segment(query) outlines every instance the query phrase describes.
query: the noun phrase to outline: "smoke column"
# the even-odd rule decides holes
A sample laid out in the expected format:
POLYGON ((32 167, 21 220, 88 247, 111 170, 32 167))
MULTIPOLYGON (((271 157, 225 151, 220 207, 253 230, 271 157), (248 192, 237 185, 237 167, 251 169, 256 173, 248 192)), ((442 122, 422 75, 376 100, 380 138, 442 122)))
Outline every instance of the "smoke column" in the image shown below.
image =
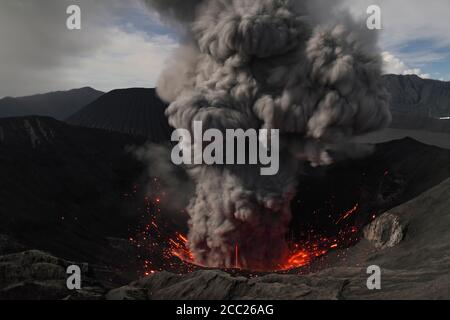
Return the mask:
POLYGON ((187 210, 190 217, 189 244, 197 262, 210 267, 235 267, 269 270, 278 266, 288 255, 286 236, 291 218, 290 203, 295 193, 301 168, 308 163, 314 166, 329 165, 333 160, 333 153, 349 153, 350 137, 386 127, 391 119, 388 102, 389 97, 381 83, 382 64, 377 45, 377 34, 366 28, 365 22, 356 22, 346 13, 338 10, 338 1, 284 0, 147 0, 147 4, 158 11, 165 21, 179 29, 184 40, 161 76, 158 86, 159 96, 170 104, 167 114, 171 127, 192 130, 194 121, 202 121, 204 129, 216 128, 224 132, 228 129, 279 129, 281 137, 280 170, 276 176, 261 176, 259 168, 248 166, 193 166, 186 169, 196 184, 196 190, 187 210), (236 259, 236 247, 240 249, 236 259))

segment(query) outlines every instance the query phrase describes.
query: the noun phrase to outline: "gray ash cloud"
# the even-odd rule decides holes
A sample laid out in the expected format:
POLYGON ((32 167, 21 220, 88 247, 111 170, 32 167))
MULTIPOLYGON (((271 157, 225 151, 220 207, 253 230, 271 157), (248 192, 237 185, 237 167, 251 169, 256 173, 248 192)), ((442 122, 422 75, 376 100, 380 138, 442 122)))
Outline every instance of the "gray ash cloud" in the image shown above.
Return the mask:
POLYGON ((196 191, 187 209, 190 217, 190 247, 198 263, 213 267, 232 267, 237 265, 244 268, 259 269, 276 268, 286 257, 288 250, 285 238, 291 218, 290 204, 298 183, 297 176, 304 165, 320 166, 332 163, 335 154, 351 155, 360 153, 349 142, 353 136, 384 128, 390 123, 389 97, 381 82, 382 64, 375 32, 367 30, 364 22, 354 21, 347 13, 339 10, 339 2, 314 1, 266 0, 162 1, 151 0, 146 3, 158 11, 169 22, 182 26, 184 39, 160 78, 158 88, 159 96, 170 104, 167 113, 170 124, 175 128, 192 129, 194 121, 202 121, 204 129, 215 128, 221 130, 240 128, 279 129, 281 134, 280 171, 276 176, 260 176, 259 168, 244 166, 197 166, 186 169, 196 185, 196 191), (236 262, 236 246, 240 251, 236 262))

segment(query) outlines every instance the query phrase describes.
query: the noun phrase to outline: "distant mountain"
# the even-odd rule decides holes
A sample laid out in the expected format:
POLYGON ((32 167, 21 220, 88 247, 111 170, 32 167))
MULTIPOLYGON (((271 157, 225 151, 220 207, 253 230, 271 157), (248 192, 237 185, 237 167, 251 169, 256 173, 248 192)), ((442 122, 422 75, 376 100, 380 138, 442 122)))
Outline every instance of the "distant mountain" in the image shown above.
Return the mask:
POLYGON ((391 94, 392 111, 396 113, 411 113, 422 117, 439 118, 450 117, 450 82, 446 82, 435 80, 423 79, 415 75, 384 75, 384 82, 388 90, 391 94))
POLYGON ((160 100, 155 89, 132 88, 128 89, 114 90, 102 96, 72 116, 68 118, 67 122, 71 124, 81 126, 125 133, 137 136, 143 136, 155 142, 165 141, 169 140, 171 131, 164 113, 167 105, 160 100))
POLYGON ((437 146, 437 147, 450 150, 450 133, 432 132, 432 131, 389 128, 387 128, 381 131, 371 133, 363 136, 355 137, 354 141, 359 143, 363 143, 378 144, 386 142, 396 140, 400 140, 409 137, 427 145, 437 146))
MULTIPOLYGON (((128 89, 115 90, 103 95, 68 118, 67 122, 71 124, 81 126, 125 133, 137 136, 143 136, 155 142, 168 141, 171 130, 164 115, 167 105, 159 99, 155 89, 132 88, 128 89)), ((445 133, 450 133, 450 82, 423 79, 414 75, 383 75, 384 82, 391 96, 391 107, 393 118, 391 128, 413 130, 422 130, 445 133)))
POLYGON ((393 116, 392 128, 415 130, 425 130, 439 132, 446 132, 450 133, 450 82, 446 82, 421 78, 415 75, 384 75, 384 82, 391 95, 391 108, 393 116))
POLYGON ((83 107, 100 97, 104 93, 89 87, 78 89, 67 91, 62 91, 16 98, 7 97, 0 100, 0 118, 11 117, 15 117, 35 115, 40 116, 47 116, 62 120, 78 111, 83 107))

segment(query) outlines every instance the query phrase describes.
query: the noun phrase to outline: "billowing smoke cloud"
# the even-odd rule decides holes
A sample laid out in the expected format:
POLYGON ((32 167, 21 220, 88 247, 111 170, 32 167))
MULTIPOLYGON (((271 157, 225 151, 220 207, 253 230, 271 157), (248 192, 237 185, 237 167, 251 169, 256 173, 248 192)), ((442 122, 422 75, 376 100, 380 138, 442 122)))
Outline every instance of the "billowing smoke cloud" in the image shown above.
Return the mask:
POLYGON ((349 145, 350 137, 386 127, 390 120, 388 96, 380 81, 382 66, 375 33, 366 29, 365 22, 355 22, 345 13, 339 12, 337 1, 295 0, 149 0, 148 4, 157 9, 168 20, 183 25, 186 33, 185 39, 160 79, 158 90, 161 98, 170 103, 167 113, 170 124, 175 128, 192 129, 194 121, 202 121, 204 129, 215 128, 220 130, 258 128, 279 129, 281 134, 280 172, 275 176, 260 176, 259 168, 247 166, 195 166, 188 169, 190 175, 196 183, 196 192, 188 208, 190 219, 190 247, 198 263, 214 267, 242 267, 256 269, 276 268, 286 257, 288 250, 285 238, 291 218, 290 204, 297 186, 297 176, 303 164, 308 162, 315 166, 330 164, 340 151, 345 154, 354 149, 349 145))

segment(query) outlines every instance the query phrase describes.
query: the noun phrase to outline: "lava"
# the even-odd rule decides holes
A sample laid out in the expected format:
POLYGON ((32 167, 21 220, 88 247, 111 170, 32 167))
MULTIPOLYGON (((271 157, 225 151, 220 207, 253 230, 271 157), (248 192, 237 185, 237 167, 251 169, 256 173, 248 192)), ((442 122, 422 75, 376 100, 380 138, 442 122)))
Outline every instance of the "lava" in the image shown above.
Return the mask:
POLYGON ((336 222, 336 224, 338 224, 344 220, 348 219, 351 216, 356 213, 359 209, 359 204, 357 203, 353 208, 347 211, 342 215, 341 216, 336 222))
POLYGON ((239 269, 239 247, 237 243, 235 246, 235 268, 238 269, 239 269))
POLYGON ((169 239, 170 254, 173 256, 178 258, 183 261, 187 262, 191 264, 195 264, 194 258, 192 253, 189 249, 188 244, 188 239, 184 236, 178 233, 175 235, 175 239, 169 239))
MULTIPOLYGON (((267 272, 274 272, 287 271, 300 268, 307 266, 317 259, 325 255, 331 250, 339 248, 338 240, 332 240, 324 238, 320 238, 317 242, 308 242, 305 246, 301 246, 298 244, 292 244, 291 247, 290 252, 285 262, 281 264, 276 268, 272 270, 254 270, 252 271, 267 272)), ((206 268, 199 265, 194 261, 193 253, 189 251, 188 240, 184 235, 177 234, 174 239, 169 239, 170 249, 170 255, 178 258, 185 263, 202 268, 206 268)), ((235 245, 235 269, 241 269, 239 263, 239 246, 235 245)))
MULTIPOLYGON (((182 274, 208 268, 197 263, 189 247, 189 239, 163 216, 161 206, 166 199, 158 180, 154 179, 152 186, 152 195, 147 195, 144 199, 144 210, 140 206, 139 211, 144 211, 142 217, 145 225, 129 241, 140 250, 140 255, 144 260, 144 275, 147 276, 162 271, 167 271, 182 274)), ((315 230, 309 230, 308 236, 295 240, 289 239, 289 252, 284 262, 270 270, 243 270, 240 261, 239 244, 235 243, 234 256, 234 268, 225 270, 234 273, 250 275, 272 272, 289 273, 303 272, 304 268, 308 267, 332 251, 347 247, 351 243, 355 243, 358 239, 359 228, 350 224, 340 228, 340 229, 335 237, 325 237, 315 230)), ((353 208, 340 215, 336 224, 346 221, 360 210, 358 202, 353 208)), ((138 198, 138 188, 136 185, 131 194, 138 198)), ((126 194, 127 199, 132 195, 126 194)))

